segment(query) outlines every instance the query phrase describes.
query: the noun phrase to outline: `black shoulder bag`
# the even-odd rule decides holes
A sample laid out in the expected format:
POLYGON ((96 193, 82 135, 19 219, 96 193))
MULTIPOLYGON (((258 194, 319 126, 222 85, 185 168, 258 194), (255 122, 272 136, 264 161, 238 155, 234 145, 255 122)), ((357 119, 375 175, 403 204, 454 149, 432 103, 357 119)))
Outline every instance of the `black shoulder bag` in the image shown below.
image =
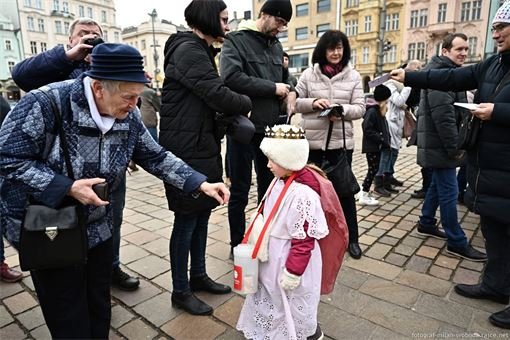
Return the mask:
MULTIPOLYGON (((21 270, 34 270, 60 268, 87 263, 88 247, 84 206, 74 199, 68 196, 58 209, 54 209, 35 202, 30 198, 25 211, 21 229, 19 255, 21 270)), ((55 118, 55 122, 60 138, 60 142, 69 178, 75 179, 70 158, 67 142, 63 128, 59 110, 53 99, 46 92, 42 91, 49 98, 55 118)))
POLYGON ((341 156, 336 164, 332 164, 326 157, 326 153, 331 139, 333 128, 333 122, 330 120, 325 150, 320 168, 325 172, 328 178, 332 183, 337 194, 341 197, 348 197, 354 195, 360 191, 360 187, 355 176, 347 160, 346 151, 345 124, 343 115, 341 118, 342 123, 342 127, 344 147, 341 156))

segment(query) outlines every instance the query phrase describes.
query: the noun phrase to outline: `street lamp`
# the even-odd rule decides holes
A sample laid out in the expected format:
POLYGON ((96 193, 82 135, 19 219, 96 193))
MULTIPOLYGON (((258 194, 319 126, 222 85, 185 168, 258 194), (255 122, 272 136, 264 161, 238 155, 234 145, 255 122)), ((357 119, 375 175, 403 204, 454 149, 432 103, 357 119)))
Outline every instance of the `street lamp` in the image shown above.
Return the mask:
POLYGON ((386 0, 382 0, 382 5, 380 11, 379 25, 378 38, 378 50, 377 57, 376 72, 376 76, 380 76, 383 72, 384 60, 384 55, 386 51, 385 46, 386 12, 386 0))
POLYGON ((154 10, 150 13, 147 14, 151 17, 152 23, 152 27, 153 43, 152 48, 153 46, 153 53, 154 65, 155 69, 154 72, 154 76, 156 84, 156 91, 159 92, 159 76, 160 70, 158 67, 158 62, 159 56, 156 48, 160 46, 156 44, 155 29, 154 25, 157 17, 157 13, 156 9, 152 9, 154 10))

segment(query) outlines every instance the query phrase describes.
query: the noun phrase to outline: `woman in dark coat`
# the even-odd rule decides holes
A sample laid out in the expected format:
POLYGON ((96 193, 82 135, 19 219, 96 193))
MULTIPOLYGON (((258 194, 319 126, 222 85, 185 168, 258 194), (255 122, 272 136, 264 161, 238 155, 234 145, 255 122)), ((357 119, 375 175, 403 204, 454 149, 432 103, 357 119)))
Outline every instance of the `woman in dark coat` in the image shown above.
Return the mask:
MULTIPOLYGON (((223 134, 216 118, 218 112, 228 116, 239 114, 247 115, 251 108, 251 100, 246 96, 237 94, 226 87, 219 76, 214 59, 213 42, 221 42, 228 29, 228 14, 225 3, 221 0, 202 1, 193 0, 185 10, 185 18, 192 32, 179 32, 170 36, 165 46, 165 80, 163 85, 160 132, 160 144, 212 180, 222 181, 221 140, 223 134)), ((166 186, 166 193, 170 209, 174 211, 175 218, 170 243, 170 254, 173 286, 172 299, 173 305, 196 315, 212 314, 212 308, 194 295, 194 291, 205 291, 215 294, 225 294, 231 291, 230 287, 215 282, 207 276, 205 265, 205 251, 207 236, 208 221, 212 210, 217 204, 204 196, 188 196, 170 186, 166 186), (191 258, 190 280, 187 275, 189 254, 191 258)))

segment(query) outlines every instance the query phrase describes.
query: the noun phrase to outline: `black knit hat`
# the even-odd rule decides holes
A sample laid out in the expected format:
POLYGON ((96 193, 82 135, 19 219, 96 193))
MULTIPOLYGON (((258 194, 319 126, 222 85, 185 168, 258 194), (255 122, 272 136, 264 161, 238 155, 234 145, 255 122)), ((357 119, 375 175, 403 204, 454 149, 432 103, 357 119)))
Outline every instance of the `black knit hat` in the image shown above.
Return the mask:
POLYGON ((292 19, 292 6, 290 0, 267 0, 263 5, 260 11, 267 14, 285 19, 288 22, 292 19))
POLYGON ((374 99, 378 102, 380 102, 386 100, 391 96, 391 92, 389 88, 384 85, 378 85, 374 90, 374 99))

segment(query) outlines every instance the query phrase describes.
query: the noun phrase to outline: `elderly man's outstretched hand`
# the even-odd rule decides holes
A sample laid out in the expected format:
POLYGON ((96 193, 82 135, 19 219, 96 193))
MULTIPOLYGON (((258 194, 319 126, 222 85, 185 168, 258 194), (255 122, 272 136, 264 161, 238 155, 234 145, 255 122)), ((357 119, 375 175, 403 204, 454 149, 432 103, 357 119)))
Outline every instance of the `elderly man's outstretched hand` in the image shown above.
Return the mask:
POLYGON ((228 203, 230 196, 230 192, 226 185, 223 183, 213 183, 203 182, 200 186, 200 191, 201 191, 205 194, 217 200, 221 205, 226 204, 228 203))
POLYGON ((83 179, 75 180, 70 189, 68 195, 73 197, 81 203, 85 205, 104 206, 109 204, 109 202, 101 200, 93 190, 93 186, 96 184, 104 183, 106 179, 100 178, 92 178, 88 179, 83 179))
POLYGON ((391 71, 390 73, 391 79, 404 83, 405 77, 405 70, 401 68, 400 69, 396 69, 391 71))

